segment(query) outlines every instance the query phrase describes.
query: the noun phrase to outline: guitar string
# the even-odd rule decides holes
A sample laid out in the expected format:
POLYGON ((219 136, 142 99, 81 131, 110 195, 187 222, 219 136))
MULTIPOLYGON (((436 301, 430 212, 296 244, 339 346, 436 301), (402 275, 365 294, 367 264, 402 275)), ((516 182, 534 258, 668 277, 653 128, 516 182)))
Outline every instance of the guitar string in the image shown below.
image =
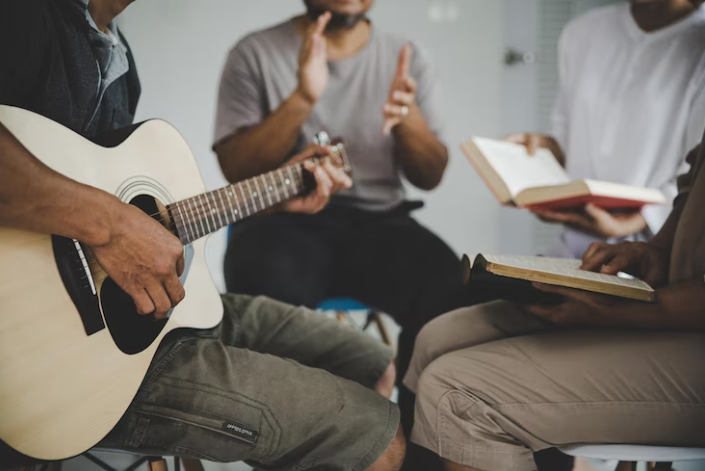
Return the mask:
MULTIPOLYGON (((287 187, 275 187, 274 197, 278 199, 278 203, 268 205, 267 208, 258 209, 257 204, 253 197, 244 201, 240 201, 236 194, 236 203, 242 203, 248 214, 241 219, 245 218, 274 206, 289 199, 289 191, 287 187)), ((296 185, 304 185, 304 174, 302 173, 305 169, 303 161, 298 163, 282 167, 276 171, 285 169, 288 167, 295 167, 294 178, 296 185)), ((87 264, 94 275, 103 273, 107 274, 97 260, 92 250, 88 248, 91 253, 92 260, 87 264)), ((340 157, 341 152, 335 151, 332 155, 321 158, 317 157, 306 160, 314 162, 317 165, 330 161, 334 158, 340 157)), ((244 190, 241 185, 249 180, 251 181, 257 178, 262 178, 267 174, 263 174, 232 185, 205 194, 211 194, 232 187, 239 186, 244 196, 244 190)), ((192 224, 199 220, 214 216, 206 211, 193 211, 195 218, 191 222, 192 224)), ((169 208, 152 214, 149 217, 168 215, 170 210, 174 208, 169 208)), ((183 203, 189 200, 203 196, 203 194, 174 203, 176 204, 183 203)), ((176 223, 172 217, 169 223, 174 229, 178 229, 176 223)), ((227 214, 228 208, 223 207, 227 221, 231 218, 227 214)), ((186 227, 187 221, 181 220, 182 224, 186 227)), ((274 173, 270 171, 268 174, 274 173)))
MULTIPOLYGON (((274 171, 244 180, 228 186, 199 195, 187 198, 183 200, 173 203, 174 204, 182 203, 191 199, 227 189, 233 187, 244 185, 248 181, 252 182, 256 179, 275 172, 286 169, 288 167, 296 167, 296 171, 305 171, 304 162, 301 162, 284 166, 274 171)), ((318 165, 332 160, 334 156, 326 156, 328 157, 307 159, 306 161, 311 161, 318 165)), ((167 215, 169 212, 170 208, 148 215, 152 217, 167 215)), ((210 213, 203 211, 200 212, 194 211, 195 214, 201 218, 210 213)), ((302 175, 295 173, 295 177, 297 180, 302 177, 302 175)), ((237 201, 241 203, 243 201, 237 201)))
MULTIPOLYGON (((103 273, 107 274, 103 268, 98 262, 94 253, 90 246, 85 246, 81 245, 85 248, 91 253, 91 260, 87 264, 91 270, 91 273, 94 275, 103 273)), ((277 193, 275 197, 283 197, 285 193, 284 194, 285 189, 278 189, 277 193)), ((256 210, 249 214, 253 215, 256 213, 263 211, 261 210, 256 210)), ((175 223, 171 223, 175 228, 175 223)), ((285 198, 282 198, 282 201, 285 201, 285 198)), ((275 206, 273 205, 268 207, 275 206)))

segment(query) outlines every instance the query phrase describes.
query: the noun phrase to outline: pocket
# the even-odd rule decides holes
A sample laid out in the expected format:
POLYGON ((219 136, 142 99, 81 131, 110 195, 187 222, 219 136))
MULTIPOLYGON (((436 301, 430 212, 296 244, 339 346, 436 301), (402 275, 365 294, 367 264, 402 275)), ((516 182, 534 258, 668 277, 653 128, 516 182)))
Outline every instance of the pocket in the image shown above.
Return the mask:
POLYGON ((251 460, 260 460, 268 454, 272 436, 261 411, 253 407, 238 407, 238 419, 224 417, 218 414, 200 410, 188 411, 177 410, 173 408, 153 405, 141 405, 136 414, 146 419, 149 423, 139 448, 156 449, 164 449, 177 454, 184 453, 212 461, 229 462, 251 460))

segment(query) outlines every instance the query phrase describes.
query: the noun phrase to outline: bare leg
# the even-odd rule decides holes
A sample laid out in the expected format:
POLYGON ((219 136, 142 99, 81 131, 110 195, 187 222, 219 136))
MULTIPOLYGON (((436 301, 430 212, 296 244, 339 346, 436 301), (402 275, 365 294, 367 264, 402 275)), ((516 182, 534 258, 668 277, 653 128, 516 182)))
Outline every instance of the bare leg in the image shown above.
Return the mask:
POLYGON ((375 391, 387 399, 391 398, 396 379, 396 367, 394 362, 392 362, 385 371, 375 386, 375 391))
POLYGON ((395 437, 392 442, 384 453, 367 471, 399 471, 404 460, 406 448, 406 441, 401 426, 399 426, 395 437))
POLYGON ((479 470, 475 468, 472 468, 460 465, 456 463, 451 462, 447 460, 442 460, 446 471, 496 471, 494 470, 479 470))

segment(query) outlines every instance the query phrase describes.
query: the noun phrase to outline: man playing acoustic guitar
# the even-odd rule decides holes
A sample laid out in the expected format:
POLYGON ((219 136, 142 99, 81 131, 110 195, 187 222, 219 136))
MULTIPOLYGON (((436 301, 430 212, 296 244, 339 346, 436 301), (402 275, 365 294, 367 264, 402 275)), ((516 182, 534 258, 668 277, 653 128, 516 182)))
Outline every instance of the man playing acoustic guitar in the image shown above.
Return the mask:
MULTIPOLYGON (((267 299, 228 295, 222 298, 226 313, 220 326, 208 331, 176 331, 161 345, 142 386, 122 420, 103 441, 101 446, 168 455, 179 455, 225 462, 247 460, 262 469, 305 469, 396 470, 404 456, 404 440, 399 428, 399 411, 388 399, 395 380, 391 352, 369 337, 321 318, 314 313, 267 299)), ((89 139, 132 123, 140 91, 134 62, 126 42, 112 21, 132 0, 14 0, 0 1, 0 103, 26 109, 54 120, 89 139)), ((102 268, 133 300, 140 314, 162 318, 187 295, 178 277, 184 268, 182 244, 176 237, 141 211, 96 188, 80 184, 48 168, 26 150, 4 126, 0 125, 0 227, 61 236, 78 240, 91 251, 102 268)), ((283 211, 310 213, 322 210, 331 194, 352 184, 344 172, 328 164, 307 167, 315 176, 316 190, 281 205, 283 211)), ((307 158, 326 149, 312 148, 297 158, 307 158)))

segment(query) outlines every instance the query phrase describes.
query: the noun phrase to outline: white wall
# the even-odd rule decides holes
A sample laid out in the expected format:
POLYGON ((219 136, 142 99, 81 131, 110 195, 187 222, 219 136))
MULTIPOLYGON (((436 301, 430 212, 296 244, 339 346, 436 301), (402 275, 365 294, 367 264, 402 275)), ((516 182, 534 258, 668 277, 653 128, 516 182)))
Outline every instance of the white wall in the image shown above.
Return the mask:
MULTIPOLYGON (((447 124, 446 136, 452 152, 452 161, 442 188, 426 196, 427 208, 419 213, 419 218, 436 231, 458 251, 494 251, 498 244, 498 212, 496 202, 458 150, 458 143, 474 134, 500 136, 501 44, 502 0, 378 0, 371 16, 380 28, 405 34, 427 47, 435 57, 444 91, 443 111, 447 124)), ((300 0, 141 0, 129 7, 118 21, 135 54, 143 86, 143 93, 137 120, 158 117, 168 120, 182 132, 195 154, 208 188, 216 188, 225 184, 214 156, 210 150, 218 80, 227 50, 245 33, 282 20, 303 11, 300 0)), ((222 287, 221 260, 224 244, 223 233, 211 241, 209 261, 215 279, 222 287)))

